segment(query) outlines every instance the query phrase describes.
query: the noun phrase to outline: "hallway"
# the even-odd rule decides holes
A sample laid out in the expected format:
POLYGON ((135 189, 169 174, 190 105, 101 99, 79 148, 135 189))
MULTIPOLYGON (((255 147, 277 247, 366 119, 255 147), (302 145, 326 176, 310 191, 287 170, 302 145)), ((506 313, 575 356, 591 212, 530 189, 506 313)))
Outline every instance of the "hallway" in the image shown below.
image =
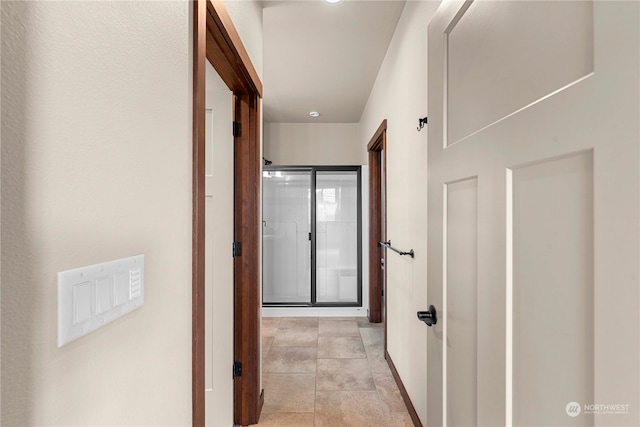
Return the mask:
POLYGON ((326 426, 360 427, 365 426, 398 427, 414 426, 384 356, 384 324, 370 324, 366 318, 345 317, 341 318, 281 318, 273 317, 262 319, 263 361, 263 384, 265 400, 259 426, 299 427, 326 426))

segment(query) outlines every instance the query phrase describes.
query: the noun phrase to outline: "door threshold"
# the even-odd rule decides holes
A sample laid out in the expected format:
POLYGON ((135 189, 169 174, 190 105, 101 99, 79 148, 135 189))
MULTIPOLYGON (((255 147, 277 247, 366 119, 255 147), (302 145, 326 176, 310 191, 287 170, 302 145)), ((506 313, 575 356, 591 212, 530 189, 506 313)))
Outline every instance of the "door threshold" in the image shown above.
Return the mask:
POLYGON ((367 309, 363 307, 262 307, 262 317, 367 317, 367 309))

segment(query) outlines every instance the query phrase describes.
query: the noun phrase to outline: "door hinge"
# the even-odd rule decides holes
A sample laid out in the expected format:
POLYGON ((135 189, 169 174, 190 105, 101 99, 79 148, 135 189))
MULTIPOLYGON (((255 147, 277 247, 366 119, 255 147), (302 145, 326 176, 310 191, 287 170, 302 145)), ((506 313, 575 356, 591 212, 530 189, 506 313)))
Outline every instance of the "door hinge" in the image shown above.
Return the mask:
POLYGON ((241 244, 240 242, 234 241, 232 245, 232 253, 233 257, 237 257, 241 256, 242 253, 241 244))
POLYGON ((381 292, 381 296, 384 296, 384 289, 382 289, 381 292))
POLYGON ((232 376, 233 374, 232 378, 241 377, 242 373, 242 367, 241 362, 236 361, 233 363, 232 376))
POLYGON ((233 136, 236 137, 240 136, 240 125, 238 122, 234 121, 232 125, 233 132, 233 136))

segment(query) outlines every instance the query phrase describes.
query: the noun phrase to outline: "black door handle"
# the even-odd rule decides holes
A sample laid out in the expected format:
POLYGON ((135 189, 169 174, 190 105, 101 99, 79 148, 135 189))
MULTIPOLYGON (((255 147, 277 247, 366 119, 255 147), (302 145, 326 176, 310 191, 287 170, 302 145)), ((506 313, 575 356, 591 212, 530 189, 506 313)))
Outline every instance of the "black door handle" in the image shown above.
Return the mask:
POLYGON ((431 304, 428 311, 419 311, 417 312, 417 316, 419 320, 424 322, 427 326, 431 327, 433 325, 437 324, 437 313, 435 307, 431 304))

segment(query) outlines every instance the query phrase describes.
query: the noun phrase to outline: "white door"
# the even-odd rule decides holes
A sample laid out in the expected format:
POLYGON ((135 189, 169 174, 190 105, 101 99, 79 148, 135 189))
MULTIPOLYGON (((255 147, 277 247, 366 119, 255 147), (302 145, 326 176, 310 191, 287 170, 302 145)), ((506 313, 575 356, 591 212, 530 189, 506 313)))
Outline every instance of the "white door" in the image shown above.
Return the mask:
POLYGON ((233 425, 233 390, 232 367, 234 355, 233 350, 233 289, 233 263, 232 252, 234 213, 234 143, 232 130, 233 110, 232 92, 226 87, 211 65, 207 62, 206 113, 205 150, 206 158, 205 249, 205 323, 205 421, 207 426, 226 427, 233 425))
POLYGON ((428 58, 429 115, 428 188, 428 300, 438 310, 439 322, 428 331, 428 426, 516 425, 521 426, 639 426, 639 227, 640 11, 639 2, 521 1, 476 1, 444 1, 428 29, 428 58))

